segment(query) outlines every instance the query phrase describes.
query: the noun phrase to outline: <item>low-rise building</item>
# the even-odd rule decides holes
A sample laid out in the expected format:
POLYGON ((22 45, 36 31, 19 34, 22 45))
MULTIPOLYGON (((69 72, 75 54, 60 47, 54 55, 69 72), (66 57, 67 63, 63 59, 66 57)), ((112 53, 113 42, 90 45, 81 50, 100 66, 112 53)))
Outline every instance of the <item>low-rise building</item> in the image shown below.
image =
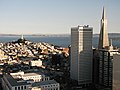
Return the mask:
POLYGON ((8 56, 4 54, 6 53, 4 51, 0 49, 0 60, 3 60, 8 58, 8 56))
POLYGON ((54 80, 50 80, 49 77, 44 75, 45 74, 35 73, 25 73, 21 71, 22 72, 15 73, 11 73, 10 75, 8 74, 4 75, 3 74, 2 83, 3 90, 59 90, 60 86, 59 83, 58 83, 54 80))
POLYGON ((29 89, 31 85, 31 83, 27 83, 27 82, 16 78, 16 79, 12 77, 13 76, 6 74, 8 75, 3 75, 2 82, 2 84, 3 90, 31 90, 29 89))
POLYGON ((45 76, 44 74, 34 73, 28 73, 23 75, 22 74, 22 78, 25 80, 29 80, 30 79, 34 80, 34 82, 45 81, 45 80, 49 80, 49 77, 45 76))
POLYGON ((42 66, 42 62, 39 58, 39 60, 31 60, 30 62, 30 66, 38 66, 38 67, 42 66))
POLYGON ((17 76, 20 80, 21 77, 23 80, 33 80, 34 82, 45 81, 51 79, 49 77, 44 75, 45 74, 39 73, 26 73, 22 72, 19 72, 15 73, 11 73, 12 77, 16 78, 17 76))
POLYGON ((60 86, 59 83, 58 83, 54 80, 48 80, 50 81, 46 81, 36 82, 32 84, 32 89, 30 90, 60 90, 60 86))

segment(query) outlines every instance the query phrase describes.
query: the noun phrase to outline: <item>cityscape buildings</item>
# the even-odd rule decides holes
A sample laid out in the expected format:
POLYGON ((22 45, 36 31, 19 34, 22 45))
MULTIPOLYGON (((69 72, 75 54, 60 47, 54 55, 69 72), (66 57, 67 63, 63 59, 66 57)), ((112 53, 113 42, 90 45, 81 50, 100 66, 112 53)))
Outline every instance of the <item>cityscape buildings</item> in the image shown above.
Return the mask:
MULTIPOLYGON (((34 43, 27 40, 23 38, 21 38, 16 41, 5 43, 0 43, 0 83, 0 90, 60 90, 61 86, 57 77, 61 77, 63 80, 63 71, 60 71, 62 67, 62 70, 66 70, 67 65, 66 60, 68 56, 68 49, 66 48, 60 47, 56 47, 50 44, 44 42, 38 43, 34 43), (57 59, 61 58, 63 59, 58 62, 62 64, 58 66, 52 65, 52 59, 53 59, 52 55, 57 55, 55 54, 59 55, 59 58, 57 59)), ((55 57, 55 59, 55 64, 57 61, 55 57)), ((62 88, 64 88, 63 86, 62 88)))
POLYGON ((0 83, 2 86, 0 89, 7 90, 120 90, 120 57, 120 49, 116 48, 112 45, 112 38, 110 43, 107 31, 107 22, 105 9, 103 8, 100 31, 98 46, 98 48, 93 48, 92 46, 93 32, 93 28, 88 25, 73 27, 71 29, 71 44, 68 48, 70 49, 57 46, 43 42, 39 43, 34 43, 26 40, 22 34, 21 38, 16 41, 11 42, 7 43, 0 43, 0 79, 0 83))
POLYGON ((102 90, 119 90, 119 74, 118 72, 120 71, 118 68, 120 67, 118 66, 120 65, 116 64, 116 60, 119 63, 120 60, 118 59, 119 55, 119 50, 112 45, 112 39, 110 43, 109 44, 109 40, 107 30, 107 24, 106 13, 104 7, 103 8, 103 12, 101 22, 101 26, 99 38, 98 49, 97 48, 93 50, 93 58, 92 55, 92 44, 91 46, 92 38, 91 40, 92 36, 91 34, 92 30, 87 26, 80 26, 72 28, 71 29, 71 37, 70 60, 71 60, 70 67, 70 77, 72 80, 76 80, 78 82, 78 86, 82 86, 82 88, 84 88, 88 85, 89 87, 90 83, 90 79, 92 82, 91 81, 93 89, 102 90), (92 76, 92 78, 88 77, 87 75, 92 76), (86 31, 86 28, 90 30, 88 31, 86 31), (113 71, 114 70, 116 71, 113 71))
POLYGON ((75 80, 79 83, 78 84, 85 87, 90 85, 92 82, 92 54, 93 56, 92 47, 92 42, 93 30, 92 32, 93 28, 91 26, 90 28, 87 24, 87 26, 80 26, 71 28, 71 52, 70 50, 71 54, 70 52, 71 57, 69 58, 71 59, 70 63, 71 61, 70 66, 70 75, 71 79, 75 80))

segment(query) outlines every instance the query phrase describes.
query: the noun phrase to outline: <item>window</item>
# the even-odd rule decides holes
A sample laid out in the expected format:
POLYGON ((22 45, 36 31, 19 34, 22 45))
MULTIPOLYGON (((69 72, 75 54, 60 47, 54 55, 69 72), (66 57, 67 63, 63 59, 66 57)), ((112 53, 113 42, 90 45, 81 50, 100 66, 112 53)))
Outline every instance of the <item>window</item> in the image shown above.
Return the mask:
POLYGON ((17 87, 15 87, 15 90, 17 90, 17 87))
POLYGON ((26 89, 26 86, 24 86, 24 89, 26 89))
POLYGON ((21 90, 23 90, 23 86, 21 86, 21 90))
POLYGON ((18 90, 20 90, 20 87, 18 87, 18 90))

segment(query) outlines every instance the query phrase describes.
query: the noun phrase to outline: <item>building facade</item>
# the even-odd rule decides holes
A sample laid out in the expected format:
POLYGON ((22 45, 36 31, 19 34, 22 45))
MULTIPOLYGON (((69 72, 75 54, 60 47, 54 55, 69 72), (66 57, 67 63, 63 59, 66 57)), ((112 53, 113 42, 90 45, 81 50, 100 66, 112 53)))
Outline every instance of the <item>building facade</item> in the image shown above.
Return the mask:
POLYGON ((112 82, 113 87, 112 85, 112 90, 120 90, 120 53, 118 54, 114 54, 113 57, 113 73, 112 80, 113 84, 112 82))
POLYGON ((95 86, 95 89, 98 85, 99 81, 98 76, 99 78, 99 50, 97 49, 93 49, 93 70, 92 74, 93 72, 92 76, 92 80, 93 82, 92 83, 94 88, 95 86))
POLYGON ((101 90, 101 89, 105 90, 103 89, 112 90, 112 83, 113 77, 112 79, 113 73, 113 55, 118 53, 118 50, 112 50, 103 49, 99 50, 99 57, 100 55, 99 64, 99 87, 100 85, 99 89, 101 90))
POLYGON ((48 80, 50 81, 45 81, 37 82, 33 84, 32 85, 32 89, 30 90, 60 90, 60 86, 59 83, 58 83, 54 80, 48 80))
POLYGON ((88 25, 86 26, 80 26, 71 28, 71 47, 70 56, 71 54, 70 60, 71 58, 70 65, 70 75, 71 79, 75 80, 77 81, 79 85, 87 86, 87 85, 91 84, 92 80, 92 58, 93 54, 92 49, 92 37, 93 33, 92 32, 93 28, 88 26, 88 25))
POLYGON ((3 90, 30 90, 31 83, 27 83, 26 81, 20 81, 15 79, 10 75, 3 75, 2 82, 2 86, 3 90))

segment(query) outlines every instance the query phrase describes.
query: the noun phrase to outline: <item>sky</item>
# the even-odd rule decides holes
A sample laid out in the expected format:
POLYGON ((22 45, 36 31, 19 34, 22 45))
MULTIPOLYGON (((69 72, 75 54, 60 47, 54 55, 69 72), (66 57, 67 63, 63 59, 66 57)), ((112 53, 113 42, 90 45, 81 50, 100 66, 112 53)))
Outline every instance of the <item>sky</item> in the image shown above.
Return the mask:
POLYGON ((0 0, 0 34, 70 34, 71 30, 71 27, 76 27, 79 25, 91 25, 89 26, 93 27, 93 33, 99 33, 100 31, 100 20, 102 16, 102 12, 103 6, 105 7, 106 11, 106 15, 108 22, 108 32, 111 33, 119 33, 120 17, 120 0, 0 0))

